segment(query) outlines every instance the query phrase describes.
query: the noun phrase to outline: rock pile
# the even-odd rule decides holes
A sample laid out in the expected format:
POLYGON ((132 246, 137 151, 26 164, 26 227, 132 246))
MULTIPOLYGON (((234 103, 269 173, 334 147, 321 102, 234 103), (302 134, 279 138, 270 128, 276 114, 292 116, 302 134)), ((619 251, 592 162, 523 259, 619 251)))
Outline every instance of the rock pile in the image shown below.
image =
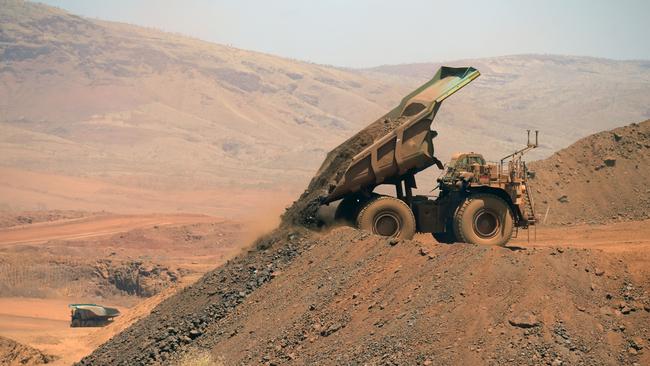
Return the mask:
POLYGON ((517 250, 460 244, 438 245, 406 240, 394 242, 343 226, 330 232, 317 234, 303 229, 275 234, 258 243, 259 249, 234 259, 158 306, 151 315, 115 337, 83 360, 81 364, 173 364, 189 355, 209 353, 226 364, 409 364, 580 364, 587 365, 644 363, 650 335, 650 297, 646 280, 632 277, 618 257, 599 252, 565 248, 552 248, 517 250))
POLYGON ((535 177, 530 181, 538 215, 543 223, 552 224, 602 223, 645 219, 650 218, 650 152, 650 120, 591 135, 556 153, 545 160, 531 163, 529 168, 535 172, 535 177))

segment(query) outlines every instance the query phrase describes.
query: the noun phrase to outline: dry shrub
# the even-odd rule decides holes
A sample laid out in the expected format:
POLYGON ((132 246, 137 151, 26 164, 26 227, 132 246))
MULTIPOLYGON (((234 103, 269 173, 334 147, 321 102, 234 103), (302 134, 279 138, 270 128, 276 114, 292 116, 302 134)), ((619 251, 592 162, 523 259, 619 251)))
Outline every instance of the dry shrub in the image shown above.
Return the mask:
POLYGON ((222 357, 217 357, 212 354, 208 351, 202 351, 196 350, 198 351, 186 353, 179 363, 178 366, 223 366, 225 365, 224 361, 222 357))

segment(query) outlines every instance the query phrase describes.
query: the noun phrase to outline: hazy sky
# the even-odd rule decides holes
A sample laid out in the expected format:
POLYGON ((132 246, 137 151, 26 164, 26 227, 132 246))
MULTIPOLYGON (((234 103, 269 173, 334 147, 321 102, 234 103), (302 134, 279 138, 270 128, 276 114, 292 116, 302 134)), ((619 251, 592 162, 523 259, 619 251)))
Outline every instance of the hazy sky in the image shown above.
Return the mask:
POLYGON ((206 40, 323 64, 360 67, 387 64, 446 60, 528 53, 542 53, 591 56, 618 59, 650 59, 650 0, 496 0, 474 1, 398 0, 391 1, 367 0, 230 0, 42 0, 46 4, 54 5, 79 15, 126 22, 194 36, 206 40))

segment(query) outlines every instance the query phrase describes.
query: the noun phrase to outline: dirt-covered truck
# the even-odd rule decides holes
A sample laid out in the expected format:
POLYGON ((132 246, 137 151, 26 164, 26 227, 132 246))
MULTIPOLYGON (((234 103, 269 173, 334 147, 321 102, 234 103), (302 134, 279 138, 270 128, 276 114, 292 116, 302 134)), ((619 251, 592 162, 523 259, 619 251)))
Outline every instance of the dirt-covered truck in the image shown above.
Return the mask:
POLYGON ((70 304, 69 307, 71 310, 71 320, 70 327, 98 327, 110 324, 114 318, 120 315, 120 313, 118 309, 103 306, 95 304, 70 304))
POLYGON ((518 228, 527 228, 536 222, 532 198, 527 188, 528 171, 522 157, 525 152, 537 146, 537 132, 533 143, 529 140, 526 147, 504 158, 498 163, 488 163, 479 153, 456 154, 447 166, 444 174, 437 182, 438 195, 433 199, 428 196, 414 195, 413 190, 416 186, 415 174, 433 165, 445 170, 441 161, 435 157, 433 140, 438 133, 430 128, 442 101, 478 77, 480 73, 472 67, 460 68, 441 67, 432 79, 405 97, 398 106, 380 119, 397 122, 395 126, 353 157, 347 168, 329 188, 327 195, 321 198, 321 204, 328 204, 340 200, 336 213, 337 218, 355 223, 359 228, 387 237, 410 238, 417 232, 432 233, 436 240, 447 243, 458 242, 495 245, 505 245, 518 228), (374 192, 375 188, 383 184, 395 185, 395 196, 381 195, 374 192))

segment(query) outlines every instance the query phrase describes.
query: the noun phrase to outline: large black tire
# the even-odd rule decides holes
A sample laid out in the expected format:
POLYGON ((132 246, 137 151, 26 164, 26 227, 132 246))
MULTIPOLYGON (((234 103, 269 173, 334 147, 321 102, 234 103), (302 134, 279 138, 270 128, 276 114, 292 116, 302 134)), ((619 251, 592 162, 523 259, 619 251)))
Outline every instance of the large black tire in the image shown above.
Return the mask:
POLYGON ((510 239, 513 232, 513 217, 509 206, 504 200, 497 196, 490 194, 475 194, 466 198, 459 207, 454 217, 453 228, 457 240, 467 243, 486 245, 495 245, 504 246, 510 239))
POLYGON ((457 241, 456 240, 456 239, 453 232, 451 231, 446 231, 448 232, 444 232, 432 233, 432 235, 437 242, 447 244, 451 244, 457 241))
POLYGON ((370 201, 362 208, 357 217, 357 227, 375 234, 390 237, 395 237, 401 239, 412 239, 416 231, 416 225, 415 218, 412 211, 408 205, 402 201, 396 198, 388 196, 382 196, 370 201))
POLYGON ((452 244, 458 241, 454 233, 453 226, 453 220, 447 220, 447 223, 445 225, 445 232, 436 232, 431 234, 437 242, 447 244, 452 244))
POLYGON ((347 224, 352 225, 356 224, 356 219, 360 211, 363 206, 369 199, 365 197, 358 195, 349 195, 342 199, 336 209, 334 217, 336 221, 341 221, 347 224))

